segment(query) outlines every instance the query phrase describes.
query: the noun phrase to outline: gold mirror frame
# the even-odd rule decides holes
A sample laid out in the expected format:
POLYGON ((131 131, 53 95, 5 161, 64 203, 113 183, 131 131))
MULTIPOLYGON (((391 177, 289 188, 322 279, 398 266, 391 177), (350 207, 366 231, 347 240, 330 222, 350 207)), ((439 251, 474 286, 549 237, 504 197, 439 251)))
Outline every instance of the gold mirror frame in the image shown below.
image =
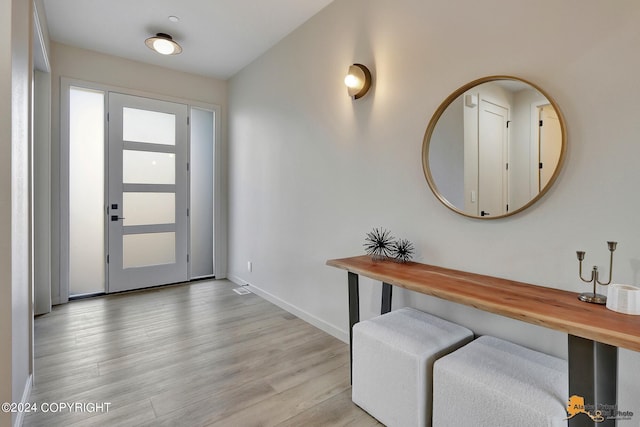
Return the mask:
POLYGON ((472 218, 483 219, 495 219, 509 217, 526 209, 542 198, 555 182, 563 165, 567 148, 567 137, 565 120, 560 109, 554 99, 551 97, 542 89, 535 84, 521 78, 505 75, 495 75, 477 79, 466 84, 459 88, 446 98, 440 105, 432 117, 427 127, 423 141, 422 154, 423 171, 428 184, 431 190, 438 200, 451 210, 461 215, 472 218), (481 84, 499 80, 508 80, 520 82, 528 85, 532 88, 536 90, 547 99, 557 114, 560 126, 562 142, 559 158, 555 169, 547 184, 532 198, 527 203, 516 209, 500 215, 485 216, 475 215, 471 214, 460 209, 444 197, 438 189, 431 172, 429 165, 429 153, 430 141, 437 123, 447 108, 459 97, 469 90, 481 84))

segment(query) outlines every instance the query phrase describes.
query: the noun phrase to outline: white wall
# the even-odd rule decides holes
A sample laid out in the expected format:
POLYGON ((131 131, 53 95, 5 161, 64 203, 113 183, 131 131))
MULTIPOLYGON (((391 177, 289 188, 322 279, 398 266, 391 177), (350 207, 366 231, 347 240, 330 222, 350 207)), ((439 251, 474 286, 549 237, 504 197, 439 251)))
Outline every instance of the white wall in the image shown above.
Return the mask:
MULTIPOLYGON (((60 248, 60 205, 59 201, 60 189, 60 77, 66 77, 169 97, 191 100, 220 106, 222 111, 222 123, 226 122, 227 98, 227 82, 220 80, 176 71, 69 46, 53 42, 52 47, 52 168, 53 197, 52 216, 52 244, 54 248, 60 248)), ((52 266, 52 299, 54 303, 60 303, 60 257, 58 251, 53 253, 52 266)), ((226 126, 223 125, 220 139, 221 157, 225 157, 226 126)), ((225 258, 223 248, 216 248, 216 255, 225 258)), ((223 182, 219 184, 223 187, 227 184, 223 182)))
MULTIPOLYGON (((0 31, 1 37, 0 50, 0 226, 0 402, 20 402, 28 383, 31 372, 31 320, 32 314, 29 269, 29 171, 28 155, 30 130, 29 120, 31 69, 30 54, 31 2, 15 0, 1 0, 0 5, 0 31)), ((0 426, 9 426, 16 419, 16 415, 0 412, 0 426)))
POLYGON ((441 195, 459 209, 464 210, 466 196, 465 189, 465 129, 463 96, 460 96, 445 109, 439 119, 433 131, 429 144, 429 167, 433 180, 437 185, 441 195))
MULTIPOLYGON (((377 225, 389 228, 396 236, 409 238, 417 247, 417 261, 578 292, 589 288, 578 280, 575 250, 585 249, 587 265, 597 264, 608 272, 606 240, 618 240, 614 281, 640 285, 640 236, 637 219, 640 198, 636 196, 639 179, 640 91, 640 34, 637 30, 640 4, 635 0, 604 3, 598 0, 545 0, 541 2, 416 0, 337 0, 232 79, 229 94, 230 277, 239 282, 249 282, 276 301, 344 339, 348 323, 346 273, 324 266, 327 259, 362 254, 365 233, 377 225), (557 101, 567 120, 569 145, 565 166, 553 188, 534 206, 516 216, 494 221, 473 220, 455 214, 440 204, 428 189, 423 175, 420 155, 424 131, 431 116, 445 97, 468 81, 492 74, 512 74, 538 84, 557 101), (368 64, 374 75, 374 90, 359 101, 349 99, 342 81, 350 63, 368 64), (247 271, 247 261, 253 261, 253 272, 247 271)), ((479 334, 493 334, 555 355, 566 356, 566 335, 398 289, 393 305, 409 304, 471 327, 479 334)), ((620 350, 620 408, 640 413, 640 353, 620 350)), ((361 279, 361 317, 372 317, 379 308, 379 285, 361 279)))
MULTIPOLYGON (((11 150, 12 146, 11 123, 11 0, 0 0, 0 342, 4 344, 0 348, 0 402, 12 401, 12 393, 11 373, 12 365, 12 346, 4 343, 11 343, 12 337, 11 325, 12 321, 11 301, 12 289, 11 256, 11 150)), ((10 425, 11 415, 0 412, 0 427, 10 425)))

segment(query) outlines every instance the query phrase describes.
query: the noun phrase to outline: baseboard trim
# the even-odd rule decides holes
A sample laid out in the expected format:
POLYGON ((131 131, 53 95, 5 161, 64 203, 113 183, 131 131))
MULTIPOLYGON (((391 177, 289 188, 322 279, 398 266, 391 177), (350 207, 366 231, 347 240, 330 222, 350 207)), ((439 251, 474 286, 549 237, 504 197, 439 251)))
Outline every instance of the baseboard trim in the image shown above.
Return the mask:
POLYGON ((327 333, 344 342, 349 343, 349 336, 347 332, 291 304, 268 292, 253 284, 248 283, 240 277, 233 275, 228 275, 227 279, 233 283, 240 286, 248 286, 252 292, 290 313, 295 315, 305 321, 327 333))
MULTIPOLYGON (((30 374, 26 382, 21 400, 21 403, 24 407, 29 402, 33 381, 33 376, 34 375, 30 374)), ((24 412, 20 410, 17 414, 14 425, 14 427, 22 427, 24 419, 24 412)))

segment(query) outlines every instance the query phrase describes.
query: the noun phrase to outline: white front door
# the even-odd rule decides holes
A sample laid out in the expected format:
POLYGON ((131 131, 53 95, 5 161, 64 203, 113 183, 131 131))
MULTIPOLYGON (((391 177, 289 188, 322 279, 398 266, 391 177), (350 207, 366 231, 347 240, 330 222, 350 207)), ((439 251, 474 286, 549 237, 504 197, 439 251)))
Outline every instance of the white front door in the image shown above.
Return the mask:
POLYGON ((107 220, 108 224, 108 281, 107 292, 116 292, 184 281, 188 280, 187 260, 187 105, 116 93, 109 93, 108 190, 107 220))

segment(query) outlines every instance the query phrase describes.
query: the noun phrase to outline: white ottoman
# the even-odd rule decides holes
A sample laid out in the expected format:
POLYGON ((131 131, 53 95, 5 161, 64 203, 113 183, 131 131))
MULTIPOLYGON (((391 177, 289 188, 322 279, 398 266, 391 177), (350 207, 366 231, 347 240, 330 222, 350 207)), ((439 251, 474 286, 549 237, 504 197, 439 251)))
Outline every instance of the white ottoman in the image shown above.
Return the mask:
POLYGON ((483 336, 437 361, 434 366, 433 426, 442 427, 534 427, 567 426, 566 404, 568 399, 568 366, 566 361, 490 336, 483 336))
POLYGON ((357 323, 353 329, 352 401, 388 427, 431 426, 431 406, 432 374, 433 364, 436 359, 460 347, 473 339, 473 332, 466 328, 411 308, 403 308, 372 319, 357 323))

